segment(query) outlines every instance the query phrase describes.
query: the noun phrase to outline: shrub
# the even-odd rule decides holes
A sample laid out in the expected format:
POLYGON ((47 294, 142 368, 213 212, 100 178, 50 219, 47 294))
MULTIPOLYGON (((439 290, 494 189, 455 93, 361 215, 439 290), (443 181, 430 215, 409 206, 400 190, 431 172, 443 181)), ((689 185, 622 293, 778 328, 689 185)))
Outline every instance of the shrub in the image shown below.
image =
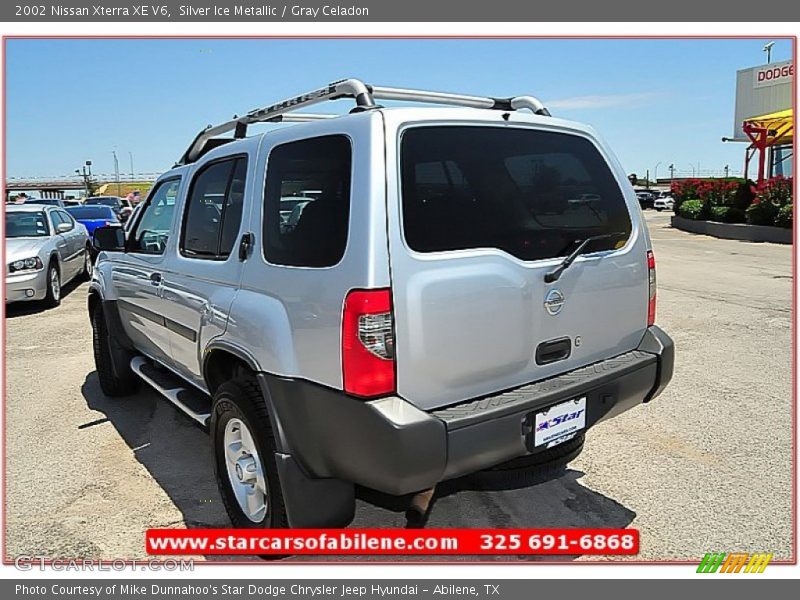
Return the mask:
POLYGON ((732 200, 732 205, 740 210, 745 211, 752 203, 755 197, 755 184, 751 181, 747 180, 739 183, 732 200))
POLYGON ((674 209, 676 214, 680 214, 680 206, 683 202, 694 199, 700 199, 707 207, 720 206, 737 206, 743 210, 747 207, 752 199, 752 195, 741 199, 742 205, 736 204, 737 194, 750 192, 749 187, 743 193, 739 190, 748 183, 740 179, 689 179, 672 182, 671 193, 674 200, 674 209))
POLYGON ((746 216, 745 211, 733 206, 715 206, 710 209, 709 220, 725 223, 742 223, 746 222, 746 216))
POLYGON ((793 180, 791 177, 787 178, 782 176, 776 176, 763 183, 759 191, 758 196, 761 200, 770 202, 780 207, 792 202, 792 194, 793 180))
POLYGON ((706 216, 706 205, 699 199, 689 199, 681 203, 679 211, 679 215, 684 218, 692 220, 705 220, 706 216))
POLYGON ((780 208, 770 202, 760 200, 757 198, 746 211, 747 221, 749 224, 771 226, 775 224, 775 219, 780 208))
POLYGON ((697 187, 699 183, 699 180, 693 179, 685 179, 687 180, 674 181, 671 186, 671 195, 674 201, 674 214, 681 215, 680 208, 685 201, 698 198, 697 187))
POLYGON ((775 218, 775 226, 791 229, 793 225, 793 203, 788 203, 781 207, 778 212, 775 218))

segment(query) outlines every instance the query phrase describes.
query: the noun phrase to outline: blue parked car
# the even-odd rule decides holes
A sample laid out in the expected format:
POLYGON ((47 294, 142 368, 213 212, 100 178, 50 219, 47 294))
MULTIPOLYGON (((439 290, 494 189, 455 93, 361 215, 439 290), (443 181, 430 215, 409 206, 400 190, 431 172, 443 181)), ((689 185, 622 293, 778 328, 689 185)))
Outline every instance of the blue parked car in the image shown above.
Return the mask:
MULTIPOLYGON (((86 227, 90 241, 93 239, 94 230, 99 227, 110 225, 121 225, 120 221, 116 213, 112 207, 104 205, 84 205, 80 206, 68 207, 65 210, 77 221, 86 227)), ((96 251, 92 248, 90 251, 92 262, 96 257, 96 251)))
POLYGON ((120 222, 114 210, 109 206, 99 205, 67 207, 66 210, 74 219, 85 226, 91 239, 95 228, 108 225, 119 225, 120 222))

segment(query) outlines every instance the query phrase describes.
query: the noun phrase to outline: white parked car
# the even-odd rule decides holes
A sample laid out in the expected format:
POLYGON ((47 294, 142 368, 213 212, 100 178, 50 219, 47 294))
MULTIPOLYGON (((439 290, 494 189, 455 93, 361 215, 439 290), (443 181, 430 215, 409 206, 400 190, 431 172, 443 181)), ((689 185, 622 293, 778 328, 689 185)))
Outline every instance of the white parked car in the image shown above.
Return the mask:
POLYGON ((90 258, 90 242, 86 228, 60 207, 27 202, 23 205, 8 205, 5 209, 5 241, 6 263, 5 296, 6 303, 22 301, 43 301, 46 307, 55 307, 61 303, 61 287, 76 277, 92 278, 92 262, 90 258))
POLYGON ((657 198, 654 202, 654 207, 656 211, 669 210, 673 210, 674 206, 674 199, 670 196, 657 198))

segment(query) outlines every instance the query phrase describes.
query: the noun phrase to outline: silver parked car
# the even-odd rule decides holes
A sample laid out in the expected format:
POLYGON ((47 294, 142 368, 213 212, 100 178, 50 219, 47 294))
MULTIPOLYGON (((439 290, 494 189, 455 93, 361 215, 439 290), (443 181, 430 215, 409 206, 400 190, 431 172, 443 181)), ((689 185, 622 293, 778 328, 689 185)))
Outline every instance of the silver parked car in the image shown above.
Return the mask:
POLYGON ((92 263, 89 257, 90 244, 88 234, 84 226, 77 222, 61 207, 27 203, 23 205, 6 205, 5 210, 6 277, 5 302, 43 300, 47 306, 54 307, 60 303, 62 286, 78 276, 91 277, 92 263))
POLYGON ((99 254, 88 298, 98 380, 105 395, 130 395, 142 379, 210 432, 217 483, 232 522, 239 527, 312 527, 345 525, 353 518, 355 485, 397 495, 414 494, 413 506, 423 513, 437 483, 484 469, 551 469, 563 466, 582 450, 585 434, 594 425, 656 398, 672 378, 674 350, 671 338, 656 325, 656 265, 645 221, 624 170, 590 126, 556 118, 534 97, 491 98, 371 86, 348 79, 201 131, 176 166, 160 177, 129 228, 99 227, 93 237, 99 254), (357 108, 334 118, 292 111, 336 98, 351 98, 357 108), (294 119, 306 122, 246 138, 248 125, 294 119), (382 108, 379 99, 458 105, 454 107, 382 108))

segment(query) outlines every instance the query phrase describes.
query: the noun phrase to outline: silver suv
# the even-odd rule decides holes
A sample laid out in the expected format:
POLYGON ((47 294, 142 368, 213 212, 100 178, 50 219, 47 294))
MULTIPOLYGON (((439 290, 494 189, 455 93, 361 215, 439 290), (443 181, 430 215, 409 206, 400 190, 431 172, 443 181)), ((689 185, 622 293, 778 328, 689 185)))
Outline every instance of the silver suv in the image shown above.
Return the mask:
POLYGON ((588 126, 553 118, 535 97, 491 98, 371 86, 350 78, 201 131, 175 167, 160 177, 129 228, 99 227, 94 238, 99 257, 88 297, 100 386, 108 396, 132 394, 142 379, 209 431, 215 451, 215 475, 226 507, 235 526, 288 527, 343 526, 353 518, 355 484, 392 494, 428 498, 438 482, 485 469, 563 465, 580 451, 587 428, 658 396, 673 376, 673 343, 655 324, 655 262, 637 198, 617 160, 588 126), (296 110, 343 97, 356 102, 346 116, 314 115, 296 110), (283 121, 301 123, 247 138, 249 124, 283 121), (376 100, 455 105, 448 107, 383 108, 376 100))

